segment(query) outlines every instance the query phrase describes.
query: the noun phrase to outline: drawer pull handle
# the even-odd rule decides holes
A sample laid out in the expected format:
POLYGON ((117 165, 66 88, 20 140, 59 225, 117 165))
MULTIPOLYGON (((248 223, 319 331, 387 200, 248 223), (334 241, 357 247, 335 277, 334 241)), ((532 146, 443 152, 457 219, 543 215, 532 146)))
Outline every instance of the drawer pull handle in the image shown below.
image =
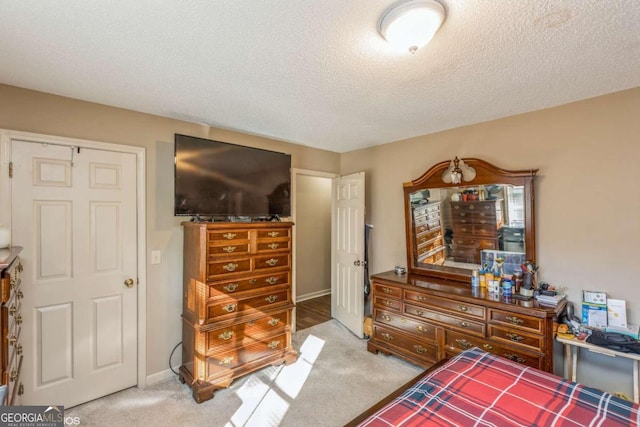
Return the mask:
POLYGON ((17 337, 15 335, 11 335, 8 340, 9 344, 12 346, 14 346, 17 341, 17 337))
POLYGON ((387 322, 391 322, 392 318, 391 317, 387 315, 383 315, 382 318, 383 320, 387 322))
POLYGON ((422 316, 426 313, 424 311, 420 310, 416 310, 416 314, 420 316, 422 316))
POLYGON ((270 303, 274 303, 278 298, 278 296, 276 295, 271 295, 267 297, 266 296, 265 300, 270 303))
POLYGON ((473 210, 476 208, 472 205, 470 205, 468 206, 469 210, 473 210))
POLYGON ((272 285, 276 283, 277 283, 278 279, 275 277, 270 277, 264 280, 266 281, 266 282, 272 285))
POLYGON ((252 279, 254 278, 250 279, 249 280, 249 284, 255 284, 257 281, 257 279, 252 279))
POLYGON ((16 287, 16 279, 12 278, 10 281, 10 290, 14 290, 16 287))
POLYGON ((400 322, 403 323, 408 323, 407 319, 403 318, 400 318, 400 322))
POLYGON ((424 354, 427 350, 423 346, 419 345, 415 345, 413 346, 417 353, 424 354))
POLYGON ((525 340, 525 337, 515 334, 511 333, 507 333, 506 335, 511 341, 518 342, 525 340))
POLYGON ((236 310, 237 306, 237 304, 228 304, 224 306, 223 305, 222 310, 223 310, 229 313, 233 312, 236 310))
POLYGON ((419 301, 423 301, 422 302, 428 301, 428 298, 424 296, 419 295, 415 298, 419 301))
POLYGON ((489 344, 485 344, 487 343, 483 344, 483 348, 487 350, 493 350, 493 346, 489 344))
POLYGON ((418 325, 416 328, 418 332, 423 333, 424 333, 428 332, 428 328, 423 327, 422 325, 418 325))
POLYGON ((393 302, 387 300, 383 300, 383 304, 387 306, 393 306, 393 302))
POLYGON ((20 272, 24 271, 23 270, 23 266, 20 262, 17 267, 17 271, 20 272))
POLYGON ((507 320, 511 323, 517 325, 524 323, 524 320, 521 319, 515 316, 506 316, 506 320, 507 320))
POLYGON ((10 381, 13 382, 17 380, 18 376, 17 372, 15 369, 11 371, 10 376, 10 381))
POLYGON ((222 333, 217 337, 223 340, 227 340, 231 339, 234 334, 233 331, 226 331, 222 333))
POLYGON ((480 224, 485 224, 488 222, 485 220, 480 220, 480 222, 479 220, 480 224))
POLYGON ((460 326, 464 328, 469 328, 471 325, 467 322, 463 321, 459 323, 460 326))
POLYGON ((383 287, 382 289, 384 293, 388 294, 392 292, 392 290, 391 289, 387 287, 383 287))
POLYGON ((389 335, 391 334, 386 333, 382 333, 381 335, 386 341, 390 341, 393 340, 393 336, 389 335))
POLYGON ((270 349, 274 349, 278 347, 280 345, 280 341, 273 341, 269 343, 268 346, 270 349))
POLYGON ((503 356, 504 357, 512 361, 515 361, 519 363, 525 363, 526 361, 527 360, 514 354, 508 353, 504 353, 503 356))
POLYGON ((16 293, 16 297, 19 299, 22 299, 24 296, 23 292, 20 290, 16 293))
POLYGON ((470 342, 464 339, 456 339, 455 341, 457 342, 459 346, 465 349, 467 349, 473 346, 474 345, 470 342))
POLYGON ((469 311, 467 306, 459 305, 458 307, 460 311, 465 312, 469 311))
POLYGON ((229 253, 231 253, 235 251, 236 250, 236 246, 225 246, 227 247, 223 247, 223 251, 229 253))
POLYGON ((271 326, 277 326, 280 321, 280 319, 278 318, 273 318, 269 320, 268 323, 271 326))
POLYGON ((248 325, 252 326, 256 324, 256 321, 254 320, 250 320, 252 321, 247 322, 247 326, 248 325))
POLYGON ((459 215, 464 217, 466 214, 467 213, 461 212, 459 215))
POLYGON ((229 240, 230 240, 236 237, 236 234, 234 233, 227 233, 223 235, 223 237, 229 240))
POLYGON ((9 314, 12 316, 14 316, 17 310, 15 306, 15 305, 12 304, 9 309, 9 314))
POLYGON ((229 356, 225 357, 219 361, 219 365, 227 365, 233 362, 234 358, 233 356, 229 356))
POLYGON ((18 345, 16 348, 16 352, 18 355, 22 355, 23 351, 23 349, 22 345, 18 345))
POLYGON ((230 272, 231 272, 235 271, 238 266, 238 264, 234 263, 229 263, 225 265, 224 264, 223 269, 224 269, 230 272))
POLYGON ((277 243, 272 243, 268 245, 269 248, 273 250, 277 249, 279 246, 279 244, 277 243))
POLYGON ((16 318, 15 320, 17 325, 21 325, 23 320, 22 321, 22 317, 20 313, 16 318))
POLYGON ((223 289, 229 293, 233 292, 237 289, 239 285, 236 283, 231 283, 224 286, 223 285, 223 289))
POLYGON ((458 210, 460 209, 460 206, 454 206, 455 209, 458 210))
POLYGON ((273 232, 269 232, 268 235, 269 236, 273 238, 277 237, 279 236, 279 232, 275 231, 271 231, 273 232))
POLYGON ((264 262, 268 265, 272 267, 276 265, 278 263, 278 259, 272 258, 264 262))

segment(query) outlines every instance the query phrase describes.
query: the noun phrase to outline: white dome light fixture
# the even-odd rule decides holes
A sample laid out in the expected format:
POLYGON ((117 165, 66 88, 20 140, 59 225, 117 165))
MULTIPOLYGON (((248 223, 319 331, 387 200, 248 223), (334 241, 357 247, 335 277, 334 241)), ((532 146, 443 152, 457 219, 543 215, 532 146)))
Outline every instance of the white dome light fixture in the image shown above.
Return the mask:
POLYGON ((415 53, 421 47, 430 42, 434 35, 440 27, 445 18, 445 10, 441 4, 433 0, 412 0, 401 4, 387 12, 381 20, 379 30, 381 35, 391 44, 403 50, 408 49, 411 53, 415 53))

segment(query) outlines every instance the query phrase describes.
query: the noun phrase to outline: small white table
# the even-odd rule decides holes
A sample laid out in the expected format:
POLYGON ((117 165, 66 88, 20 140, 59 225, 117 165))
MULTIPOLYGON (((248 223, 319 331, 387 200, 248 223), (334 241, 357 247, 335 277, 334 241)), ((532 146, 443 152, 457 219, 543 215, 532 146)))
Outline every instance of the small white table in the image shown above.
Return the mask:
POLYGON ((567 359, 567 371, 565 374, 566 377, 575 382, 577 381, 577 367, 578 355, 580 348, 585 348, 592 352, 612 357, 619 357, 632 360, 633 364, 633 401, 640 404, 640 393, 639 389, 640 377, 639 379, 640 372, 639 368, 640 358, 640 354, 634 353, 626 353, 612 350, 605 347, 598 346, 588 343, 584 340, 572 339, 567 339, 556 336, 556 340, 565 345, 565 355, 567 359))

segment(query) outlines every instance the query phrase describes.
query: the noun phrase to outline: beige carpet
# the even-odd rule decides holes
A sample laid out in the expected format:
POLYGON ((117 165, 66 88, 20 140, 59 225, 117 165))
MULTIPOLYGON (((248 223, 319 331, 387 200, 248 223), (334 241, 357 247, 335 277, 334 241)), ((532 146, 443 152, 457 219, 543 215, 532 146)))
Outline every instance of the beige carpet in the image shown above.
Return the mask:
POLYGON ((81 426, 223 426, 227 427, 250 426, 341 426, 419 373, 421 369, 393 357, 372 354, 366 351, 366 341, 357 338, 336 321, 332 320, 294 334, 293 345, 299 352, 298 362, 288 366, 269 367, 237 380, 227 389, 217 391, 213 399, 198 405, 192 400, 190 388, 179 383, 177 377, 155 384, 144 389, 133 388, 66 410, 65 417, 79 417, 81 426))

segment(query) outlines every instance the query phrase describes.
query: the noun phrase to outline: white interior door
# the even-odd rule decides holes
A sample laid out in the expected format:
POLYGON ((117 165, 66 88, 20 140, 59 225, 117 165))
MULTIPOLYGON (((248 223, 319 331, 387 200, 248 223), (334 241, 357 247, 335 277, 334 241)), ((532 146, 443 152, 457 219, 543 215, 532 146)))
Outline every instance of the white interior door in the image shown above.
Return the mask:
POLYGON ((23 247, 23 339, 24 352, 23 369, 24 391, 23 404, 60 404, 70 407, 134 385, 137 381, 137 319, 136 156, 134 154, 12 140, 11 147, 13 177, 11 181, 12 243, 23 247))
POLYGON ((365 215, 364 184, 365 175, 363 171, 351 175, 335 178, 332 184, 332 193, 333 197, 332 212, 332 316, 353 332, 357 337, 363 337, 364 305, 364 230, 365 215))

